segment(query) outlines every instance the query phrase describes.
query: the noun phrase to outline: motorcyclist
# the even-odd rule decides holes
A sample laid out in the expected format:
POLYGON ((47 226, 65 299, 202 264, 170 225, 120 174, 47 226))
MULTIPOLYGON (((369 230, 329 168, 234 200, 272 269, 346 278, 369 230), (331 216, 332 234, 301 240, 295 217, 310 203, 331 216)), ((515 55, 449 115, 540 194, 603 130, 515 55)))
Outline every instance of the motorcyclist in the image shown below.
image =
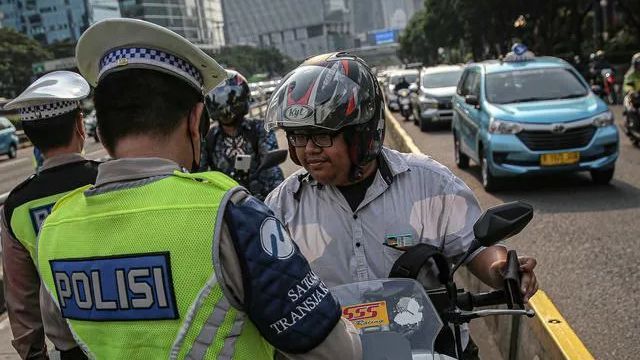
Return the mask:
POLYGON ((634 54, 631 60, 631 65, 629 69, 624 76, 624 80, 623 91, 625 95, 625 102, 624 100, 625 109, 627 109, 630 104, 630 97, 631 95, 640 91, 640 51, 639 53, 634 54))
MULTIPOLYGON (((308 60, 285 77, 281 86, 271 97, 266 119, 267 128, 281 127, 286 132, 292 160, 304 168, 289 177, 267 197, 266 202, 290 231, 293 238, 316 272, 331 286, 386 277, 402 251, 388 246, 401 243, 404 248, 420 243, 439 248, 452 264, 466 252, 474 238, 473 225, 481 213, 479 205, 470 188, 446 168, 427 156, 401 153, 383 146, 385 122, 382 92, 365 62, 349 53, 322 54, 308 60), (288 117, 291 112, 302 108, 309 109, 306 116, 288 117)), ((492 246, 478 251, 465 261, 467 268, 484 282, 494 287, 502 287, 501 270, 504 266, 507 252, 503 246, 492 246)), ((537 283, 533 270, 536 260, 523 256, 520 260, 523 273, 522 291, 527 299, 537 291, 537 283)), ((422 282, 434 287, 440 286, 436 274, 430 271, 422 282)), ((474 358, 475 346, 465 340, 463 346, 468 343, 466 358, 474 358)))
POLYGON ((251 119, 246 117, 249 110, 250 90, 246 78, 236 71, 228 70, 228 78, 223 84, 213 89, 206 97, 206 105, 210 116, 216 123, 210 130, 206 137, 205 154, 206 158, 203 164, 212 170, 220 171, 235 178, 255 196, 263 201, 269 192, 284 180, 284 175, 278 166, 263 170, 252 180, 239 176, 235 168, 236 155, 252 155, 252 160, 248 174, 254 174, 262 158, 267 152, 278 148, 277 140, 273 132, 267 132, 264 128, 263 121, 259 119, 251 119))
POLYGON ((398 93, 397 92, 402 89, 406 89, 410 87, 410 83, 408 82, 404 76, 400 78, 400 81, 396 84, 394 88, 394 92, 398 93))
POLYGON ((605 52, 601 49, 590 55, 589 71, 590 79, 592 84, 602 84, 602 79, 600 73, 602 69, 611 68, 610 63, 606 60, 605 56, 605 52))

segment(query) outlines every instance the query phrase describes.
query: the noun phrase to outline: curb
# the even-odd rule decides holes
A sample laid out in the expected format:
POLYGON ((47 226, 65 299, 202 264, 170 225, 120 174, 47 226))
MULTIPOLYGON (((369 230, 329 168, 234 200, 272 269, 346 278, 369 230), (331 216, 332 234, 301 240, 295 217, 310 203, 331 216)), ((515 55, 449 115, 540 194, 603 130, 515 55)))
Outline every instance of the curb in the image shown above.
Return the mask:
MULTIPOLYGON (((539 290, 529 301, 529 305, 536 313, 535 318, 530 321, 521 321, 520 326, 517 330, 521 336, 531 343, 526 346, 521 341, 515 358, 528 359, 554 359, 577 360, 594 360, 593 356, 585 346, 551 300, 543 290, 539 290), (536 338, 534 344, 529 337, 523 336, 525 333, 536 338)), ((388 132, 387 132, 398 146, 398 150, 418 154, 423 154, 411 138, 398 122, 388 108, 385 108, 385 114, 388 132)), ((497 341, 501 340, 499 332, 511 332, 510 325, 504 326, 499 325, 500 321, 496 321, 487 326, 496 332, 495 336, 497 341)), ((469 276, 463 278, 465 285, 477 291, 484 285, 469 276)), ((509 358, 507 345, 505 355, 503 350, 503 358, 509 358)), ((508 339, 509 335, 501 337, 508 339)), ((488 318, 483 321, 490 322, 488 318)))

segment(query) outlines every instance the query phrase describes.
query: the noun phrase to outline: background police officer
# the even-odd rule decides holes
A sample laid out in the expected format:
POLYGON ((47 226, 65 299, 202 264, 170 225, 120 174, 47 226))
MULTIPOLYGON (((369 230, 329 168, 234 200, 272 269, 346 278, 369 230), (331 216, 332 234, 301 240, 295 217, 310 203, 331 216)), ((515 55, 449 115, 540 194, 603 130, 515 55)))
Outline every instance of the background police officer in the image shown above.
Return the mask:
POLYGON ((340 308, 320 279, 311 272, 308 264, 269 209, 224 174, 217 172, 191 174, 183 170, 199 168, 202 135, 209 125, 203 120, 203 96, 225 78, 225 72, 215 61, 182 37, 160 26, 134 19, 108 19, 93 25, 80 37, 76 50, 79 69, 91 84, 96 85, 94 100, 101 141, 114 160, 100 165, 95 186, 79 189, 59 201, 41 232, 38 244, 38 266, 45 285, 56 301, 84 350, 93 357, 111 359, 146 358, 178 358, 272 359, 276 348, 294 359, 332 359, 361 357, 360 342, 352 326, 340 316, 340 308))
POLYGON ((278 148, 277 140, 274 132, 264 130, 264 122, 260 119, 253 119, 245 117, 249 111, 251 93, 246 78, 236 71, 228 70, 228 76, 224 83, 210 91, 205 98, 205 102, 210 118, 217 122, 210 130, 206 137, 206 157, 205 164, 212 170, 221 171, 237 180, 259 199, 263 201, 267 194, 285 179, 281 169, 277 166, 266 169, 257 174, 255 172, 267 152, 278 148), (247 155, 251 156, 250 168, 247 172, 248 176, 239 177, 236 164, 237 155, 247 155))
POLYGON ((44 332, 61 352, 62 359, 84 357, 47 293, 39 301, 40 280, 34 264, 36 237, 41 226, 56 201, 71 190, 95 182, 98 163, 86 159, 80 155, 84 145, 85 136, 80 101, 89 95, 90 86, 79 74, 65 71, 51 72, 37 80, 15 99, 6 105, 5 109, 19 109, 24 131, 34 146, 40 149, 45 161, 38 174, 32 176, 12 190, 6 201, 2 215, 2 251, 4 271, 4 282, 8 314, 14 338, 12 344, 22 358, 47 358, 44 332))

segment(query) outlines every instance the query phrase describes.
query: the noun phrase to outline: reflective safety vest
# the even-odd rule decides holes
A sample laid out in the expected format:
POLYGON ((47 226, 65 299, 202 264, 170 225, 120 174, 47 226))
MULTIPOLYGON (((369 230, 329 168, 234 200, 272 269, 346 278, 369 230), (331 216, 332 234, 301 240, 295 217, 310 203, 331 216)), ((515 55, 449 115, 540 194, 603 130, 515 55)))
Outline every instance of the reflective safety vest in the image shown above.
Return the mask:
POLYGON ((237 183, 220 173, 187 174, 175 171, 173 175, 159 180, 132 182, 130 186, 109 191, 78 189, 59 201, 41 231, 37 246, 38 267, 44 284, 59 306, 79 344, 88 355, 100 359, 159 359, 163 358, 192 359, 273 359, 274 351, 244 314, 231 306, 217 280, 214 265, 220 233, 219 228, 228 193, 237 183))
POLYGON ((10 221, 10 226, 16 238, 24 247, 29 253, 35 264, 35 251, 36 239, 39 231, 45 220, 50 213, 55 203, 69 192, 56 194, 33 200, 25 203, 19 206, 14 209, 10 221))

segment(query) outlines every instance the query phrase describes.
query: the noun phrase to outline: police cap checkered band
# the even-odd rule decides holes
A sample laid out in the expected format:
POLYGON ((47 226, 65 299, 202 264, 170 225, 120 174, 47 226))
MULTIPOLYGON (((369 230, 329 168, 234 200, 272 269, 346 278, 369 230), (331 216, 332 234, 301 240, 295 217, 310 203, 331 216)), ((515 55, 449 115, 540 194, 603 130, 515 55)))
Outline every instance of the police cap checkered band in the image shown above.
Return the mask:
POLYGON ((60 101, 58 102, 24 107, 20 109, 20 114, 21 120, 25 121, 45 119, 54 117, 65 114, 79 108, 81 102, 77 101, 60 101))
POLYGON ((138 47, 123 48, 115 49, 104 55, 100 61, 98 78, 100 78, 106 73, 113 69, 131 64, 142 65, 147 65, 153 67, 158 67, 170 72, 178 75, 185 79, 199 90, 203 87, 203 81, 201 73, 197 68, 187 61, 179 57, 160 50, 138 47))

